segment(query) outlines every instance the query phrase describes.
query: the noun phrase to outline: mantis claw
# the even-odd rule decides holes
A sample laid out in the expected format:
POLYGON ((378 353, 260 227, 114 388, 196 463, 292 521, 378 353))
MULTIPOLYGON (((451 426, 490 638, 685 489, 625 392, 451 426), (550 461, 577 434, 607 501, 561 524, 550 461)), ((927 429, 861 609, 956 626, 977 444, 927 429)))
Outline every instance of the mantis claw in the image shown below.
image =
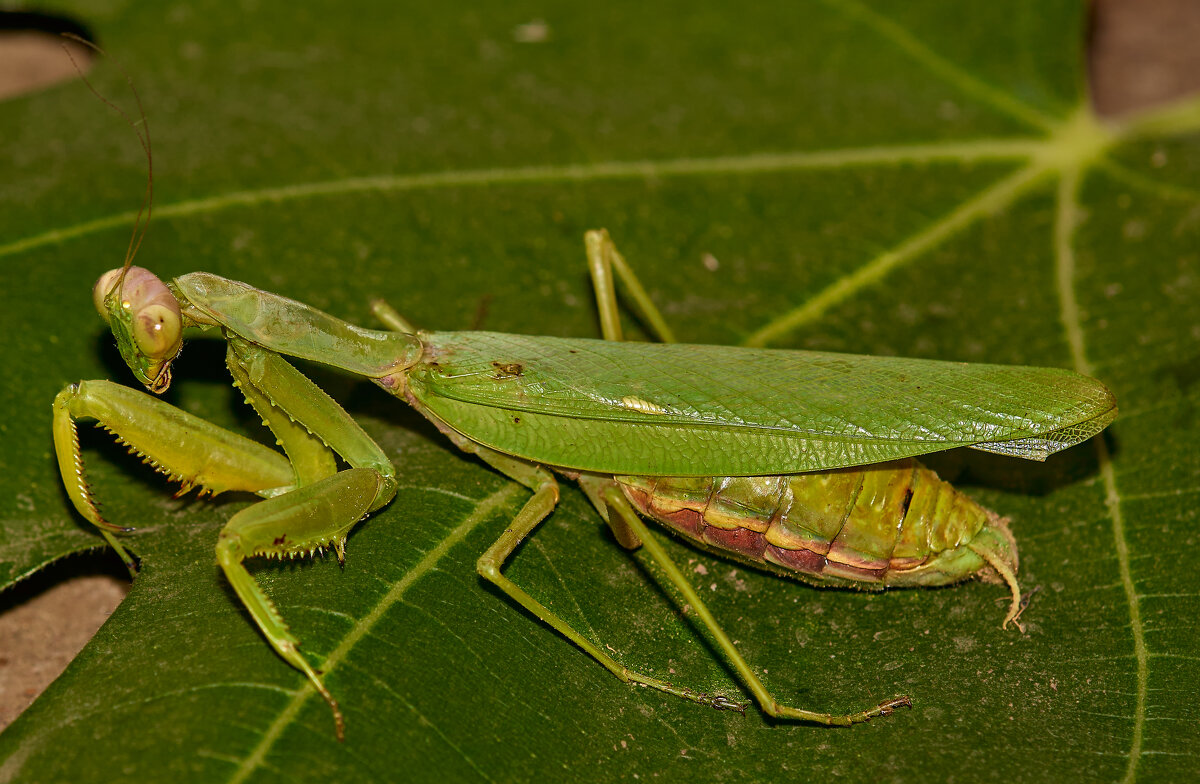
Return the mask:
POLYGON ((745 705, 720 695, 711 698, 710 706, 719 711, 733 711, 743 715, 745 714, 745 705))
POLYGON ((866 719, 890 716, 899 708, 912 708, 913 704, 911 698, 907 696, 900 696, 880 703, 874 711, 871 711, 866 714, 866 719))

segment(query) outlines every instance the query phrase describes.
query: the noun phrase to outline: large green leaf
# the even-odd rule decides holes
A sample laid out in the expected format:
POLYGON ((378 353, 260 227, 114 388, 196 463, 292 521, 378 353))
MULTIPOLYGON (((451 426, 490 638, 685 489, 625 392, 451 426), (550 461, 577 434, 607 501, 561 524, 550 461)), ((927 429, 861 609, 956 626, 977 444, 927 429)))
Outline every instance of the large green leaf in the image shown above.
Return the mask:
MULTIPOLYGON (((734 15, 681 4, 501 4, 473 11, 385 4, 368 14, 264 1, 235 15, 223 4, 108 4, 89 20, 137 79, 154 133, 157 212, 139 261, 164 276, 200 269, 249 281, 365 324, 369 298, 383 296, 418 324, 590 337, 598 332, 582 262, 582 230, 607 226, 684 339, 1068 367, 1099 376, 1116 392, 1124 413, 1106 436, 1035 465, 980 454, 944 456, 933 464, 1014 522, 1026 587, 1040 586, 1024 634, 999 629, 1004 591, 985 584, 878 595, 820 591, 742 569, 671 543, 749 660, 779 696, 811 708, 851 709, 907 692, 914 710, 843 732, 726 714, 625 685, 476 577, 473 563, 524 500, 527 492, 459 453, 411 412, 366 383, 311 369, 393 456, 404 477, 396 501, 351 536, 348 561, 254 566, 346 710, 347 743, 337 744, 327 706, 266 645, 220 576, 212 550, 219 527, 246 500, 173 500, 156 476, 99 437, 84 439, 91 476, 110 517, 139 527, 128 541, 143 563, 130 596, 62 677, 0 739, 0 780, 492 780, 742 779, 1179 780, 1194 772, 1198 740, 1197 521, 1200 329, 1200 101, 1102 127, 1088 111, 1080 62, 1084 7, 1068 2, 863 4, 834 0, 822 4, 742 4, 734 15)), ((50 400, 67 382, 90 377, 132 381, 90 305, 90 282, 120 261, 145 165, 128 129, 76 85, 5 103, 0 111, 0 243, 5 321, 0 566, 8 582, 101 541, 73 512, 56 478, 49 432, 50 400)), ((631 665, 697 688, 745 697, 642 561, 622 554, 574 487, 557 512, 516 556, 509 574, 631 665)), ((170 402, 253 434, 256 423, 224 379, 221 345, 198 339, 184 352, 170 402)), ((94 81, 107 96, 123 95, 118 70, 101 63, 94 81)))

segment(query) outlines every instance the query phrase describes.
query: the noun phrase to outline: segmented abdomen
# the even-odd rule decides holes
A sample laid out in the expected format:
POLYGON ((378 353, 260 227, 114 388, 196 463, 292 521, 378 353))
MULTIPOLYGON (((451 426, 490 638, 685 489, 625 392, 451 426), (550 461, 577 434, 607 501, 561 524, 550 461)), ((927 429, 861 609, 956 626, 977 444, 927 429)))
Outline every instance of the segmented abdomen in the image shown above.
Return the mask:
POLYGON ((747 477, 615 477, 628 499, 640 513, 709 548, 807 580, 863 586, 948 584, 971 576, 988 565, 968 544, 997 554, 1015 570, 1017 551, 1004 521, 937 477, 934 472, 909 459, 882 464, 802 474, 747 477))

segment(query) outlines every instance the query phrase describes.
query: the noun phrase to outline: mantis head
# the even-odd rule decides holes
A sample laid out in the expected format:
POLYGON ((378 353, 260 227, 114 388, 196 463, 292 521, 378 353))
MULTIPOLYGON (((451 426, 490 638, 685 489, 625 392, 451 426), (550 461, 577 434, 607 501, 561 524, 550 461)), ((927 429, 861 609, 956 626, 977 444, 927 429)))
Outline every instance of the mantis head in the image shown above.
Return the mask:
POLYGON ((152 392, 158 394, 167 390, 171 380, 170 364, 182 349, 182 318, 179 304, 169 288, 149 270, 136 266, 129 266, 108 271, 96 282, 92 293, 96 309, 110 326, 122 357, 139 380, 152 392))
MULTIPOLYGON (((131 264, 148 229, 153 201, 153 165, 149 128, 140 98, 131 78, 126 76, 140 115, 140 122, 136 122, 120 108, 102 96, 92 85, 79 67, 75 65, 81 79, 98 99, 119 113, 131 126, 147 157, 147 184, 143 203, 137 214, 123 266, 104 273, 93 287, 93 302, 100 315, 109 325, 116 339, 122 357, 138 379, 154 394, 166 392, 171 380, 170 365, 182 348, 182 319, 180 306, 171 290, 151 271, 131 264)), ((108 55, 89 40, 67 33, 67 37, 103 56, 108 55)), ((70 51, 64 49, 74 64, 70 51)))

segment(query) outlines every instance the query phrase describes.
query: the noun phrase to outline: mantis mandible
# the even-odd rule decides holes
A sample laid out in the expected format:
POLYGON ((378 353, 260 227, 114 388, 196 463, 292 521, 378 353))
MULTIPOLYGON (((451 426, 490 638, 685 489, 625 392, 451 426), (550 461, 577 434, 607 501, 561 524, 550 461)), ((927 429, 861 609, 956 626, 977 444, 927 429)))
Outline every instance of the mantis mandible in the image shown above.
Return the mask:
POLYGON ((1100 433, 1116 416, 1116 400, 1099 381, 1065 370, 821 353, 679 344, 605 231, 590 231, 584 238, 604 340, 568 339, 481 332, 420 332, 384 302, 372 305, 385 330, 362 329, 296 301, 207 273, 191 273, 166 282, 128 260, 96 281, 93 297, 133 374, 154 394, 166 390, 186 327, 219 332, 227 344, 227 365, 236 386, 276 435, 284 455, 130 388, 100 379, 69 385, 54 400, 54 439, 61 474, 75 509, 95 526, 132 570, 134 563, 117 536, 127 530, 101 517, 85 478, 74 422, 93 418, 165 475, 202 493, 251 492, 265 499, 231 516, 216 542, 216 561, 274 651, 308 678, 332 709, 339 739, 344 737, 342 713, 319 672, 299 650, 299 641, 242 562, 251 557, 296 557, 329 546, 344 560, 347 535, 361 518, 389 503, 397 490, 396 470, 383 451, 340 406, 284 358, 313 360, 365 378, 416 408, 455 445, 533 492, 503 533, 478 560, 477 572, 623 680, 721 709, 743 710, 738 703, 630 670, 506 577, 501 568, 520 543, 553 511, 559 498, 558 476, 576 481, 623 547, 645 547, 693 610, 763 710, 772 716, 841 727, 889 714, 912 701, 904 695, 853 713, 830 714, 782 704, 769 692, 641 518, 653 519, 701 547, 758 567, 814 583, 880 590, 888 586, 944 585, 977 576, 1004 581, 1012 594, 1005 626, 1022 610, 1016 545, 1003 518, 982 508, 912 458, 961 446, 1037 460, 1100 433), (613 276, 620 280, 660 343, 623 342, 613 276))

